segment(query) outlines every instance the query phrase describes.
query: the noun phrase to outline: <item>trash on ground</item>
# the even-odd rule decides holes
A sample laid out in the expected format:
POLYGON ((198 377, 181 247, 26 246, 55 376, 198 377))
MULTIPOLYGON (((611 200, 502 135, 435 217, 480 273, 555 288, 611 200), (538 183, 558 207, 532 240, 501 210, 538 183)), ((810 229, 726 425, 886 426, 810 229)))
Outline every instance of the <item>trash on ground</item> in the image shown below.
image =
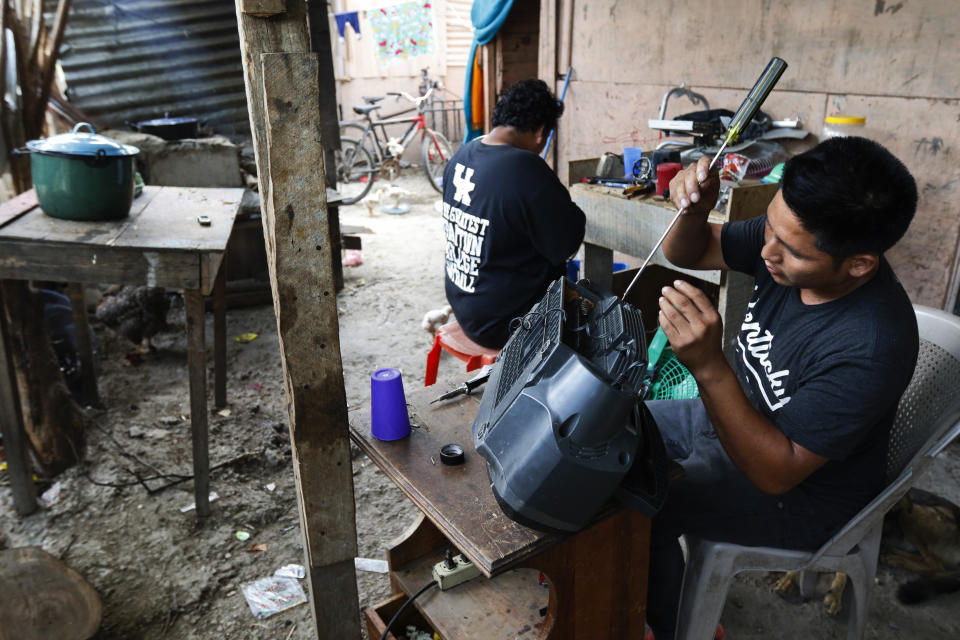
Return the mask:
POLYGON ((56 504, 61 498, 62 483, 58 480, 38 498, 38 502, 42 508, 49 508, 56 504))
POLYGON ((412 625, 408 625, 406 628, 406 632, 405 636, 406 640, 433 640, 434 636, 427 632, 423 631, 412 625))
POLYGON ((154 428, 146 428, 140 425, 132 425, 128 430, 128 437, 139 439, 145 438, 158 439, 167 437, 169 435, 166 430, 154 428))
POLYGON ((231 409, 227 408, 221 410, 217 412, 219 416, 224 417, 229 417, 232 413, 231 409))
POLYGON ((307 599, 303 588, 296 579, 276 576, 271 576, 242 584, 240 588, 252 613, 260 620, 298 605, 306 603, 307 599))
POLYGON ((385 560, 362 558, 355 558, 355 568, 362 571, 381 573, 388 573, 388 566, 385 560))
MULTIPOLYGON (((195 502, 190 503, 190 504, 180 508, 179 511, 182 513, 186 513, 197 508, 195 502)), ((215 491, 211 491, 208 496, 208 502, 212 502, 218 499, 219 495, 215 491)))
POLYGON ((272 482, 265 485, 265 489, 271 492, 275 491, 277 484, 272 482))
POLYGON ((239 343, 248 343, 258 338, 258 333, 247 332, 235 337, 234 340, 239 343))
POLYGON ((274 572, 274 576, 302 579, 306 574, 305 568, 303 565, 295 564, 288 564, 279 568, 274 572))
POLYGON ((250 552, 267 552, 268 548, 268 544, 264 543, 257 543, 248 547, 243 551, 250 552))
POLYGON ((247 541, 250 537, 250 533, 242 530, 238 530, 235 534, 236 539, 240 541, 247 541))
POLYGON ((360 266, 363 263, 362 250, 348 249, 344 251, 344 256, 342 260, 342 265, 348 267, 360 266))

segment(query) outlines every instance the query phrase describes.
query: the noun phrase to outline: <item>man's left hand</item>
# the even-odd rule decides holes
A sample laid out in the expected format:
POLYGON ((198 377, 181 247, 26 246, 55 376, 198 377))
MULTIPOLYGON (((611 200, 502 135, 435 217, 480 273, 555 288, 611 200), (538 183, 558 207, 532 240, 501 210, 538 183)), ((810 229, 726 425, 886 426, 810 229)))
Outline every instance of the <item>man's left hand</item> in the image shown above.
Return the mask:
POLYGON ((722 337, 722 321, 719 314, 705 294, 699 289, 684 281, 676 280, 673 287, 664 287, 659 302, 660 309, 659 322, 665 333, 674 352, 679 360, 698 380, 707 375, 713 366, 721 363, 726 364, 721 347, 722 337))

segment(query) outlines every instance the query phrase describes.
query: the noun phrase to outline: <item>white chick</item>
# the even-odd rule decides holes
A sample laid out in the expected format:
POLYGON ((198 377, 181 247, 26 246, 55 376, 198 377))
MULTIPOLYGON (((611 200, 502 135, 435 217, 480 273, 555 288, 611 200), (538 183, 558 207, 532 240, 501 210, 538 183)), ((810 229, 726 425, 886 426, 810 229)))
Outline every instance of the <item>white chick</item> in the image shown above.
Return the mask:
POLYGON ((368 210, 368 214, 372 217, 376 215, 374 211, 378 206, 385 209, 389 207, 395 212, 399 211, 402 202, 407 202, 412 193, 401 188, 394 184, 380 185, 362 201, 364 205, 368 210))
POLYGON ((450 305, 445 305, 444 307, 428 311, 424 316, 421 325, 423 329, 432 335, 436 334, 437 329, 448 322, 452 313, 452 309, 450 305))

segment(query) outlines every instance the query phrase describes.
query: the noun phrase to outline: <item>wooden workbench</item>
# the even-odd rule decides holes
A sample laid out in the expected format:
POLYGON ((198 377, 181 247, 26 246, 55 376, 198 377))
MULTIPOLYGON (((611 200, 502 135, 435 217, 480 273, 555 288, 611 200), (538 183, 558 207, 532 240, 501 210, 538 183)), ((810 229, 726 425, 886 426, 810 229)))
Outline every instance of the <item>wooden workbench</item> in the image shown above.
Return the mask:
MULTIPOLYGON (((583 276, 612 291, 612 274, 613 252, 617 251, 644 260, 650 252, 676 211, 672 204, 651 196, 629 199, 622 195, 622 189, 578 183, 570 187, 571 198, 584 211, 586 218, 583 276)), ((723 321, 723 343, 727 358, 731 357, 730 343, 739 329, 753 289, 753 278, 737 272, 696 271, 677 268, 667 261, 659 249, 650 262, 716 286, 719 312, 723 321)), ((757 183, 734 188, 724 212, 713 211, 709 221, 716 224, 750 218, 763 214, 777 191, 778 185, 757 183)))
MULTIPOLYGON (((214 293, 215 325, 215 404, 226 405, 224 273, 222 262, 243 191, 238 188, 192 188, 147 186, 133 203, 129 216, 120 220, 91 222, 56 219, 42 212, 33 189, 0 205, 0 279, 55 281, 69 283, 83 375, 85 403, 98 403, 92 351, 90 347, 82 282, 157 286, 183 290, 185 299, 194 475, 197 515, 208 516, 209 467, 207 441, 206 365, 204 296, 214 293), (198 215, 210 217, 210 226, 200 226, 198 215)), ((0 364, 0 387, 12 387, 5 362, 0 364)), ((31 482, 29 474, 11 474, 11 483, 31 482)))
MULTIPOLYGON (((407 398, 413 431, 407 439, 385 443, 370 436, 369 404, 351 414, 351 438, 422 512, 423 516, 387 554, 394 591, 408 596, 430 581, 432 565, 441 560, 447 546, 460 551, 478 567, 484 576, 444 592, 432 588, 414 603, 436 632, 448 640, 478 638, 545 638, 571 640, 642 638, 644 632, 650 520, 631 509, 616 509, 583 532, 567 537, 536 532, 505 517, 494 499, 483 459, 474 452, 470 427, 479 407, 479 396, 464 396, 434 405, 428 403, 444 390, 439 385, 410 393, 407 398), (461 467, 440 464, 439 447, 452 442, 463 446, 466 461, 461 467), (538 582, 539 571, 545 575, 550 585, 548 594, 538 582)), ((384 628, 373 623, 369 628, 378 638, 384 628)))

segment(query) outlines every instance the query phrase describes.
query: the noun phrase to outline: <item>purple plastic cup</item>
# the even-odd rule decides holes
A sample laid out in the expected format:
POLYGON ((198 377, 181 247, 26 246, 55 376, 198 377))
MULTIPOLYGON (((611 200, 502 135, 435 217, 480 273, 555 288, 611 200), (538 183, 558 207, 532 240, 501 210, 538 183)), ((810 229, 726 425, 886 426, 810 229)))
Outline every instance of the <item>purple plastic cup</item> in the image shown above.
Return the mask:
POLYGON ((393 368, 384 368, 376 371, 371 375, 371 432, 374 437, 383 441, 391 441, 401 439, 409 435, 411 430, 400 370, 393 368))

